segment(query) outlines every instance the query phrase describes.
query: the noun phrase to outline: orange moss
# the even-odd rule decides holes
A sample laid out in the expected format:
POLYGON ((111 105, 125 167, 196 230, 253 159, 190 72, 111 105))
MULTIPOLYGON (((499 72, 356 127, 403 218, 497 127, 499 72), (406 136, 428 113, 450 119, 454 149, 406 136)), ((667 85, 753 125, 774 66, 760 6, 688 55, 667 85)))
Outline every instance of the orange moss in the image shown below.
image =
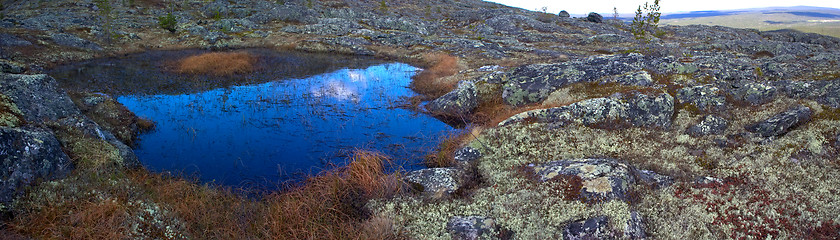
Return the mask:
POLYGON ((421 72, 413 77, 410 86, 410 88, 416 92, 436 98, 445 94, 452 90, 456 87, 457 81, 444 81, 442 78, 453 75, 458 72, 458 58, 453 56, 441 53, 429 53, 422 56, 424 62, 426 62, 429 66, 421 72))
POLYGON ((248 52, 241 51, 239 52, 213 52, 187 57, 177 62, 175 67, 175 72, 190 74, 205 74, 223 76, 241 73, 246 73, 254 71, 257 58, 248 52))

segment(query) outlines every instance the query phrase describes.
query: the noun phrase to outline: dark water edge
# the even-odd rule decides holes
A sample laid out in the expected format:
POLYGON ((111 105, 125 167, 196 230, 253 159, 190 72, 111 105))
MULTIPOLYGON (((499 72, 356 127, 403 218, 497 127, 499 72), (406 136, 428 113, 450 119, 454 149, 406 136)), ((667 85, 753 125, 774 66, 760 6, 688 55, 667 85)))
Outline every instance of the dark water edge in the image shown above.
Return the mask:
POLYGON ((248 49, 261 58, 260 69, 252 74, 227 77, 178 75, 166 70, 166 61, 204 52, 199 50, 151 52, 119 58, 98 59, 54 69, 51 74, 66 88, 77 91, 102 92, 113 96, 137 115, 157 122, 156 130, 140 136, 135 152, 145 167, 154 172, 168 172, 201 182, 252 190, 277 190, 332 167, 346 165, 349 155, 356 149, 381 152, 392 157, 393 165, 388 166, 388 171, 420 169, 423 157, 432 151, 443 136, 454 130, 449 126, 430 116, 398 107, 404 99, 415 94, 407 87, 417 68, 402 63, 385 63, 373 59, 277 52, 261 49, 248 49))
POLYGON ((231 76, 189 75, 178 74, 172 71, 177 61, 189 56, 212 52, 208 50, 195 49, 151 51, 116 57, 94 59, 78 63, 59 66, 49 70, 48 74, 57 79, 61 87, 70 91, 99 92, 114 96, 138 94, 179 94, 194 93, 231 86, 263 83, 279 79, 300 78, 337 70, 344 68, 362 68, 375 64, 386 63, 371 57, 334 54, 296 52, 292 51, 284 52, 260 48, 233 50, 247 52, 256 57, 257 61, 254 72, 246 74, 236 74, 231 76))

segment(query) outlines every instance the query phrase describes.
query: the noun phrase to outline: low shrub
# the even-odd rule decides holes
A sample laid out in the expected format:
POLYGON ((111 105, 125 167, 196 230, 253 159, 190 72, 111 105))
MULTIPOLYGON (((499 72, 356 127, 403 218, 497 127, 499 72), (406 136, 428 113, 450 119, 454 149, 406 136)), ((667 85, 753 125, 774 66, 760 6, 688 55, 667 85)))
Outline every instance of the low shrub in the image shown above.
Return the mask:
POLYGON ((168 13, 167 15, 159 17, 158 20, 158 24, 160 27, 173 33, 176 31, 177 20, 175 16, 171 13, 168 13))

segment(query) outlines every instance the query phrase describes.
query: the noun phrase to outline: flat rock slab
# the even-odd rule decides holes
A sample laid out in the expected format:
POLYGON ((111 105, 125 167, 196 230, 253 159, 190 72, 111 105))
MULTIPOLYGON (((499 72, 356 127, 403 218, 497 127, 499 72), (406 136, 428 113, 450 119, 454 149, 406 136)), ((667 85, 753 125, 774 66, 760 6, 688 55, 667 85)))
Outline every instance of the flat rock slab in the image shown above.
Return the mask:
POLYGON ((554 91, 570 84, 581 82, 600 82, 602 78, 611 77, 641 71, 646 65, 644 55, 632 53, 627 55, 596 56, 580 60, 554 64, 534 64, 518 67, 511 72, 509 80, 504 86, 503 97, 507 104, 519 106, 543 101, 554 91))
POLYGON ((630 185, 636 182, 630 167, 614 159, 598 158, 585 158, 581 159, 571 159, 554 161, 538 165, 530 164, 528 166, 539 180, 544 182, 559 176, 576 176, 582 178, 581 196, 590 199, 599 199, 603 200, 620 199, 627 199, 627 192, 629 191, 630 185))
POLYGON ((598 216, 600 217, 589 218, 589 219, 573 222, 567 225, 563 231, 564 235, 563 240, 578 240, 601 239, 609 239, 612 235, 607 216, 598 216))
POLYGON ((748 131, 758 134, 763 137, 774 137, 783 135, 793 128, 809 121, 812 114, 812 110, 805 106, 799 105, 773 116, 766 120, 745 127, 747 131, 748 131))
POLYGON ((576 123, 591 126, 619 127, 623 125, 642 127, 653 127, 666 128, 671 125, 671 119, 674 113, 674 98, 665 93, 653 94, 644 94, 636 91, 603 98, 597 98, 580 101, 567 106, 527 111, 513 116, 501 122, 499 126, 525 121, 532 121, 546 123, 556 123, 562 126, 568 123, 576 123))
POLYGON ((699 137, 709 135, 717 135, 721 134, 726 130, 728 126, 728 122, 723 118, 713 115, 707 115, 698 123, 690 127, 686 131, 686 133, 694 137, 699 137))
POLYGON ((40 122, 46 120, 56 120, 70 116, 82 114, 81 113, 65 92, 59 90, 57 83, 52 77, 44 74, 34 75, 4 74, 0 73, 0 92, 8 96, 17 106, 24 115, 26 121, 31 122, 40 122))
POLYGON ((493 234, 497 231, 497 226, 494 219, 481 216, 453 216, 448 222, 445 229, 449 232, 454 240, 466 240, 489 239, 500 239, 493 234))
POLYGON ((718 112, 726 110, 727 106, 726 99, 723 91, 719 88, 711 84, 703 85, 683 88, 678 90, 676 98, 678 99, 680 103, 690 104, 697 108, 697 110, 704 112, 718 112))
POLYGON ((73 168, 72 162, 62 150, 61 145, 50 131, 38 128, 12 128, 0 127, 0 203, 7 203, 22 192, 24 188, 39 179, 50 180, 67 176, 73 168))
POLYGON ((408 182, 422 185, 424 193, 435 194, 451 194, 460 188, 463 183, 463 178, 464 174, 462 170, 455 168, 427 168, 406 173, 403 179, 408 182))

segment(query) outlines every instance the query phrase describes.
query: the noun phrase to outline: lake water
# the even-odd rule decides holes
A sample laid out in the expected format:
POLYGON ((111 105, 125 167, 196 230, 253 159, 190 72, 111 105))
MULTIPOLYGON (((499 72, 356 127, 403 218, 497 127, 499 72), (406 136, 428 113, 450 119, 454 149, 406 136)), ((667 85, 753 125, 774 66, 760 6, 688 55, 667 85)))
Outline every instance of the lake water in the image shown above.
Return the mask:
MULTIPOLYGON (((391 168, 418 169, 424 155, 436 147, 438 140, 453 128, 432 117, 397 107, 404 99, 415 94, 406 87, 418 69, 407 64, 367 62, 346 68, 334 67, 324 68, 327 72, 294 77, 267 69, 275 69, 270 66, 247 76, 232 76, 253 79, 248 81, 207 77, 221 87, 185 87, 176 81, 194 81, 196 77, 177 76, 152 63, 145 67, 119 61, 132 61, 130 57, 124 59, 110 59, 107 64, 91 62, 86 68, 77 66, 53 75, 64 77, 63 85, 79 84, 71 79, 75 77, 82 81, 96 81, 113 86, 98 89, 104 92, 114 89, 125 88, 131 91, 112 91, 116 99, 139 116, 152 120, 157 124, 155 131, 141 135, 135 152, 146 167, 154 171, 171 171, 197 177, 202 181, 238 187, 274 188, 281 182, 300 180, 310 174, 315 174, 327 167, 346 164, 347 154, 355 149, 374 150, 392 156, 395 163, 391 168), (110 78, 126 78, 139 72, 158 78, 149 81, 168 86, 156 94, 154 90, 160 87, 150 82, 135 88, 123 86, 113 80, 91 80, 91 78, 109 78, 101 73, 111 73, 110 78), (251 82, 245 85, 227 84, 232 82, 251 82), (191 91, 178 92, 170 89, 186 89, 191 91)), ((278 57, 264 50, 260 51, 264 58, 278 57)), ((301 55, 296 55, 302 61, 318 62, 301 55)))

